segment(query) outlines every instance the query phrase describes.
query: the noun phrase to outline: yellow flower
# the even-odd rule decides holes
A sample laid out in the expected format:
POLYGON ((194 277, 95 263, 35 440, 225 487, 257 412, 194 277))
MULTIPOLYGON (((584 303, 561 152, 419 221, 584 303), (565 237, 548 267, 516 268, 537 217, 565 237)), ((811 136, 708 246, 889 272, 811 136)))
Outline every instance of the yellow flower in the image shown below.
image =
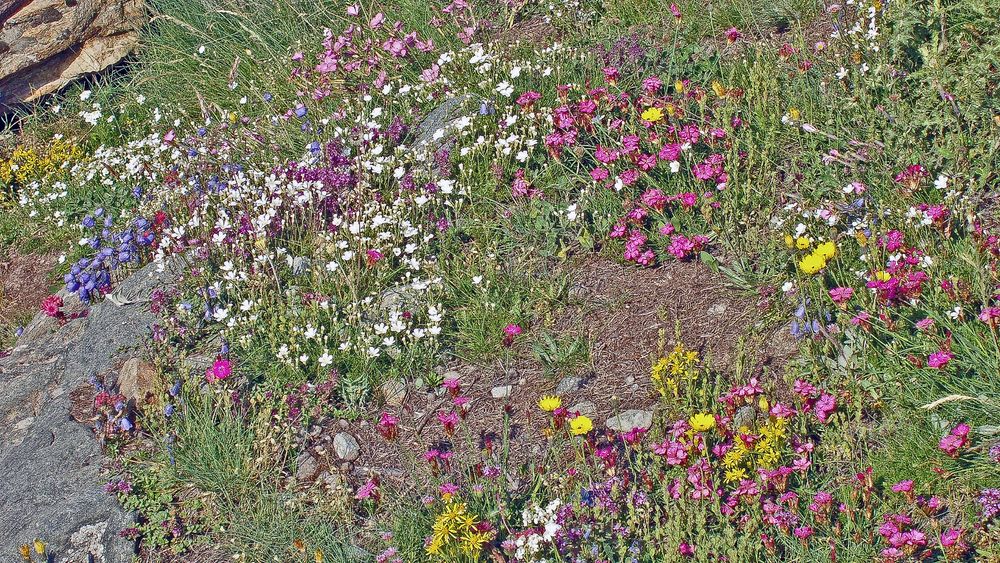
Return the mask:
POLYGON ((324 559, 324 558, 322 550, 318 549, 314 551, 314 559, 315 563, 323 563, 324 559))
POLYGON ((855 235, 855 237, 861 247, 866 247, 868 242, 868 238, 864 232, 858 231, 855 235))
POLYGON ((24 544, 19 547, 19 552, 22 558, 26 561, 31 561, 31 554, 30 552, 31 548, 28 544, 24 544))
POLYGON ((698 413, 690 417, 689 423, 694 430, 700 432, 706 431, 712 429, 715 425, 716 421, 713 415, 706 413, 698 413))
POLYGON ((828 241, 823 243, 822 243, 817 246, 815 252, 821 256, 828 261, 832 259, 836 254, 837 251, 835 243, 832 241, 828 241))
POLYGON ((795 242, 793 236, 787 233, 784 237, 784 241, 786 245, 786 247, 790 249, 793 248, 795 242))
POLYGON ((883 282, 887 281, 892 277, 889 273, 883 270, 875 272, 874 277, 879 281, 883 281, 883 282))
POLYGON ((718 81, 713 81, 711 86, 716 95, 721 98, 726 96, 728 90, 718 81))
POLYGON ((759 400, 758 405, 761 411, 765 413, 769 411, 770 406, 768 400, 763 396, 761 396, 759 400))
POLYGON ((651 123, 655 123, 662 120, 664 114, 662 110, 655 107, 651 107, 642 112, 641 117, 644 120, 651 123))
POLYGON ((808 237, 800 236, 795 239, 795 244, 796 248, 800 250, 804 250, 810 248, 811 242, 808 237))
POLYGON ((801 114, 800 110, 794 107, 793 107, 789 109, 789 115, 792 119, 797 121, 801 118, 801 114))
POLYGON ((802 272, 810 275, 818 273, 821 270, 826 266, 826 261, 822 256, 815 253, 812 253, 802 258, 799 264, 799 266, 802 272))
POLYGON ((675 91, 678 93, 683 93, 685 89, 684 82, 680 80, 676 80, 678 81, 675 81, 675 91))
POLYGON ((726 482, 734 482, 746 479, 747 475, 745 468, 738 468, 725 471, 724 478, 726 482))
POLYGON ((540 409, 546 412, 551 412, 555 410, 560 407, 562 403, 560 397, 556 396, 542 396, 537 403, 540 409))
POLYGON ((570 420, 569 424, 572 435, 584 435, 590 432, 593 428, 593 424, 590 418, 584 415, 580 415, 570 420))

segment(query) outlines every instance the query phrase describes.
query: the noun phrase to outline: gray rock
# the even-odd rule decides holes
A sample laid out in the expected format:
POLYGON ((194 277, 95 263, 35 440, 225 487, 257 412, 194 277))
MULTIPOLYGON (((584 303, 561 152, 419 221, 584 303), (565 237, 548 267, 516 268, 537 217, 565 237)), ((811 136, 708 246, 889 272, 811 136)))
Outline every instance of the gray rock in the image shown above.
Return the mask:
POLYGON ((305 449, 297 456, 296 463, 296 472, 295 476, 297 481, 301 483, 307 483, 313 481, 317 474, 319 469, 319 464, 316 458, 305 449))
POLYGON ((556 395, 562 395, 574 392, 582 388, 583 384, 582 378, 575 376, 565 376, 558 384, 555 391, 556 395))
POLYGON ((721 316, 726 312, 728 308, 728 304, 722 302, 711 305, 707 311, 707 314, 711 316, 721 316))
POLYGON ((135 349, 141 346, 154 319, 148 304, 149 291, 175 280, 179 267, 158 274, 154 266, 146 266, 122 282, 110 297, 92 306, 89 316, 21 336, 10 356, 0 359, 0 467, 4 480, 0 496, 0 560, 7 561, 19 546, 37 537, 47 542, 50 552, 59 554, 58 561, 93 561, 113 563, 132 561, 134 543, 119 536, 119 531, 132 524, 132 516, 121 509, 114 497, 101 490, 110 477, 102 472, 101 450, 89 426, 77 422, 91 406, 93 394, 86 393, 90 376, 109 372, 117 362, 136 355, 135 349))
POLYGON ((608 428, 617 432, 627 432, 633 429, 638 428, 646 430, 651 427, 653 419, 653 413, 649 411, 631 409, 623 412, 608 419, 606 423, 608 428))
POLYGON ((352 435, 346 432, 339 432, 334 438, 334 449, 338 457, 347 461, 354 461, 360 456, 360 446, 356 438, 352 435))
POLYGON ((381 385, 381 391, 386 405, 399 407, 404 403, 406 394, 406 386, 405 381, 399 380, 388 380, 381 385))
POLYGON ((592 419, 596 418, 597 414, 596 404, 589 401, 582 401, 567 408, 570 413, 577 412, 582 415, 592 419))
POLYGON ((293 275, 300 276, 309 273, 311 265, 311 258, 299 256, 294 258, 291 266, 293 275))
POLYGON ((462 118, 465 113, 462 109, 463 104, 469 99, 469 94, 447 99, 427 115, 417 127, 415 133, 415 145, 419 146, 424 145, 428 146, 435 151, 445 146, 448 142, 451 135, 448 130, 455 122, 462 118), (439 129, 445 130, 445 134, 438 139, 433 138, 439 129))
POLYGON ((513 389, 513 385, 505 385, 501 386, 496 386, 491 389, 491 394, 494 399, 502 399, 510 397, 512 393, 513 389))

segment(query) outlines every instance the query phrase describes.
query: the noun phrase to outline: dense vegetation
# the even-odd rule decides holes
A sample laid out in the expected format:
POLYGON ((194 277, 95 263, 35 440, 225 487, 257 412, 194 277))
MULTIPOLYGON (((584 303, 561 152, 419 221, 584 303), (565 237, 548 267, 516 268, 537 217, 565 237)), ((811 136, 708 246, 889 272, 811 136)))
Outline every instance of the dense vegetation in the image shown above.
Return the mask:
MULTIPOLYGON (((122 276, 147 263, 186 265, 182 281, 154 293, 150 356, 163 385, 135 411, 99 381, 98 410, 112 474, 106 489, 141 516, 133 533, 149 560, 346 561, 823 561, 1000 560, 1000 239, 994 193, 1000 167, 1000 16, 988 0, 740 1, 581 0, 542 2, 393 1, 371 4, 157 0, 143 47, 129 67, 75 88, 15 119, 0 151, 0 249, 10 253, 59 255, 52 279, 62 291, 39 306, 52 317, 103 298, 122 276), (598 259, 627 264, 616 284, 645 291, 641 277, 690 263, 754 306, 753 321, 719 335, 734 357, 717 362, 679 322, 637 358, 593 346, 594 334, 556 321, 581 300, 570 282, 598 259), (556 388, 585 374, 618 393, 587 413, 556 388), (653 423, 610 431, 603 416, 633 408, 653 411, 653 423), (638 361, 646 367, 619 382, 593 366, 638 361), (761 360, 780 339, 793 342, 794 356, 776 366, 761 360), (516 387, 481 383, 483 373, 522 373, 516 387), (364 437, 359 454, 340 438, 345 428, 364 437), (302 465, 318 458, 325 471, 303 480, 302 465)), ((624 309, 607 313, 622 344, 665 311, 624 309)), ((667 287, 666 301, 689 299, 708 316, 712 303, 667 287)))

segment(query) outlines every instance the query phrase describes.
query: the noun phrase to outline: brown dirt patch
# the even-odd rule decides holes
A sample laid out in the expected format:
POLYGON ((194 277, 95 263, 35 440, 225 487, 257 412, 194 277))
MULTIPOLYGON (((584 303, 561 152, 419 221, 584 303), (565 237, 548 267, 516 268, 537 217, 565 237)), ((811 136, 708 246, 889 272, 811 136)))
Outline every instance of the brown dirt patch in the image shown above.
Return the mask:
POLYGON ((333 421, 319 435, 311 450, 320 445, 321 466, 337 472, 330 441, 337 432, 348 430, 361 442, 361 457, 355 464, 352 482, 360 482, 367 474, 378 473, 383 481, 408 489, 427 480, 428 466, 421 457, 429 447, 453 451, 459 456, 474 460, 489 439, 499 446, 505 422, 511 426, 510 459, 516 463, 529 463, 547 450, 547 441, 542 431, 548 417, 535 406, 540 395, 553 393, 565 375, 580 377, 584 385, 575 391, 560 393, 565 407, 592 402, 594 423, 601 429, 608 417, 628 409, 652 409, 659 402, 648 375, 663 332, 668 350, 674 346, 676 333, 687 348, 697 350, 716 371, 729 374, 738 368, 737 380, 755 375, 764 379, 773 379, 796 349, 786 329, 763 326, 761 299, 726 288, 723 279, 701 263, 671 263, 655 269, 642 269, 594 257, 568 267, 572 282, 568 303, 555 315, 547 329, 558 334, 582 336, 590 343, 590 363, 571 374, 547 375, 531 353, 528 341, 542 328, 529 326, 517 358, 509 364, 475 365, 456 363, 448 367, 461 374, 462 394, 471 398, 471 407, 456 436, 446 437, 434 413, 451 409, 449 399, 439 393, 411 389, 402 407, 385 409, 399 417, 401 431, 397 443, 386 443, 372 423, 380 411, 373 410, 369 419, 351 423, 333 421), (495 386, 513 385, 511 396, 497 400, 490 395, 495 386), (740 346, 740 335, 756 334, 753 344, 740 346))
POLYGON ((42 300, 49 295, 49 276, 57 262, 53 255, 35 255, 12 252, 7 256, 0 256, 0 330, 4 331, 3 337, 7 336, 10 330, 19 325, 26 317, 37 311, 42 300))

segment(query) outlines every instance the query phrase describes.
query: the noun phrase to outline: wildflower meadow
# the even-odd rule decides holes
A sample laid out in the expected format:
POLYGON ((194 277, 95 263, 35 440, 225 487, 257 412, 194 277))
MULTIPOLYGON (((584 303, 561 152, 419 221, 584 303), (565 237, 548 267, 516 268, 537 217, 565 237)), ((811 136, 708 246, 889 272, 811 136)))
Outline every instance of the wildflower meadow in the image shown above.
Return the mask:
MULTIPOLYGON (((0 253, 8 260, 0 302, 0 358, 16 350, 33 316, 55 331, 86 321, 93 306, 127 300, 115 290, 138 272, 174 273, 149 293, 126 298, 154 315, 134 363, 89 376, 85 423, 101 447, 102 488, 134 518, 116 534, 132 543, 136 561, 633 563, 675 561, 816 562, 1000 561, 1000 199, 1000 12, 992 0, 397 0, 353 2, 154 0, 135 59, 7 116, 0 140, 0 253), (34 275, 20 274, 13 264, 38 258, 34 275), (126 368, 144 375, 125 386, 126 368)), ((0 561, 48 561, 51 538, 29 535, 0 561)))

